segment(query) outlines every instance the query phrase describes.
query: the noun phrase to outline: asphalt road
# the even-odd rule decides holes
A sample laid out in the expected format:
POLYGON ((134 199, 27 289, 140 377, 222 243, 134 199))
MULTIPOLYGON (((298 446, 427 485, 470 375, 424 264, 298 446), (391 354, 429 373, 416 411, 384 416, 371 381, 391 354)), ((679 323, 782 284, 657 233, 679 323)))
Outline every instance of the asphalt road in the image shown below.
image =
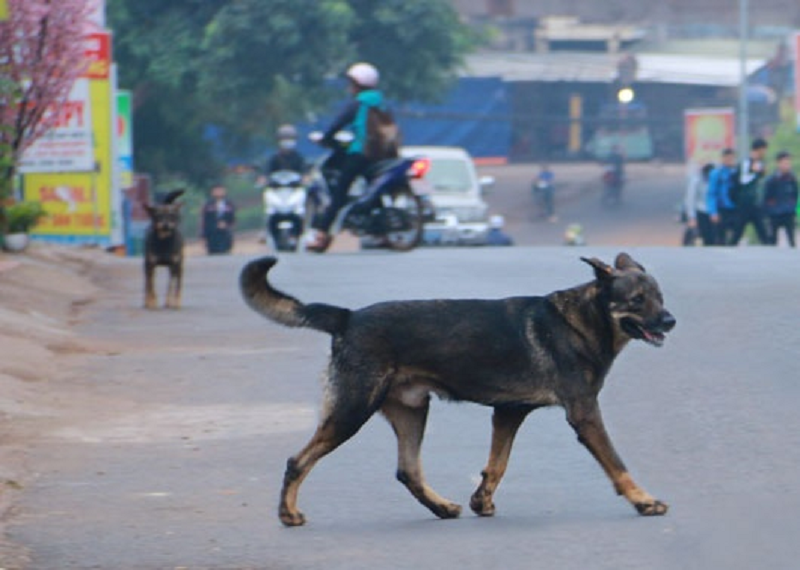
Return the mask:
MULTIPOLYGON (((301 489, 300 504, 310 522, 303 528, 286 529, 276 520, 277 498, 286 458, 306 443, 315 423, 329 339, 318 332, 280 328, 246 309, 236 289, 237 272, 250 256, 191 257, 186 264, 185 307, 179 312, 141 311, 139 262, 121 260, 106 285, 108 296, 83 312, 79 332, 107 349, 100 354, 64 356, 70 377, 52 385, 54 400, 83 402, 83 414, 72 404, 48 418, 30 450, 29 465, 36 475, 23 492, 10 531, 11 539, 28 547, 33 569, 97 568, 101 569, 202 568, 315 569, 394 568, 791 569, 800 561, 800 493, 797 482, 800 453, 797 298, 800 259, 793 250, 781 248, 693 249, 652 247, 627 249, 659 279, 669 308, 679 322, 661 350, 635 342, 620 356, 600 400, 611 437, 639 484, 672 507, 665 517, 643 518, 614 493, 605 476, 568 427, 560 409, 538 411, 528 419, 517 439, 508 472, 496 496, 497 515, 490 519, 474 517, 466 507, 488 453, 491 410, 470 404, 433 403, 423 453, 427 479, 438 492, 466 506, 462 519, 437 521, 395 481, 395 439, 384 419, 375 416, 354 439, 320 462, 301 489)), ((321 301, 352 307, 398 298, 487 297, 542 293, 588 281, 592 272, 577 257, 592 254, 610 261, 620 248, 591 247, 423 249, 407 254, 372 252, 284 256, 272 274, 276 285, 305 301, 321 301)))
POLYGON ((570 224, 579 224, 583 227, 584 237, 588 245, 631 246, 643 246, 680 245, 682 226, 677 222, 678 206, 685 192, 686 168, 681 164, 629 163, 626 169, 627 184, 624 190, 623 203, 617 207, 605 207, 601 205, 602 185, 600 179, 602 168, 597 163, 566 163, 551 166, 556 177, 555 206, 558 221, 550 222, 541 218, 531 191, 531 181, 538 172, 538 166, 528 164, 497 167, 486 166, 480 169, 481 174, 495 176, 496 184, 485 196, 491 212, 503 215, 506 221, 506 229, 518 245, 562 245, 565 231, 570 224))

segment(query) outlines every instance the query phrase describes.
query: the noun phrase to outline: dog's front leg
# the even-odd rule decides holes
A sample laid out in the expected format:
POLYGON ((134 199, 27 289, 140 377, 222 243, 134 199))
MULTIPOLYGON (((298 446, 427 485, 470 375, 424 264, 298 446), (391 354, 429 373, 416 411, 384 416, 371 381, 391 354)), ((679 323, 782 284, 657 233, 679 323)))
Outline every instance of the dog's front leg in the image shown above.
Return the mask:
POLYGON ((157 309, 157 299, 154 286, 154 282, 155 264, 147 261, 145 263, 145 298, 144 305, 146 309, 157 309))
POLYGON ((527 407, 515 407, 509 408, 497 407, 494 412, 492 420, 493 427, 491 448, 489 458, 486 466, 482 472, 482 482, 472 496, 470 502, 471 509, 480 516, 494 516, 495 508, 492 497, 506 470, 514 438, 520 426, 532 409, 527 407))
POLYGON ((172 309, 179 309, 181 304, 181 293, 182 271, 182 266, 180 261, 174 262, 169 265, 170 276, 166 301, 165 306, 172 309))
POLYGON ((624 495, 627 500, 635 507, 639 514, 648 516, 665 514, 668 509, 668 505, 654 498, 636 484, 628 472, 624 464, 616 452, 605 429, 598 403, 594 401, 575 403, 567 408, 567 420, 575 430, 581 443, 592 453, 611 480, 618 494, 624 495))

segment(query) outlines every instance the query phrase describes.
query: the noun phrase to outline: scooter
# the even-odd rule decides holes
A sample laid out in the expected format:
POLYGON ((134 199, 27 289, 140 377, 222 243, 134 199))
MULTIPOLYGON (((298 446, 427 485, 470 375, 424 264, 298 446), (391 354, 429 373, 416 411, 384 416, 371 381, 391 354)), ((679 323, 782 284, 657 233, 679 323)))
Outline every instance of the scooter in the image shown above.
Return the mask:
POLYGON ((621 205, 622 199, 622 193, 625 180, 620 176, 611 164, 605 167, 602 177, 603 187, 603 192, 601 200, 603 205, 609 207, 613 207, 621 205))
MULTIPOLYGON (((384 247, 396 251, 409 251, 421 244, 424 222, 436 219, 432 203, 428 197, 413 190, 410 181, 424 177, 430 166, 429 160, 421 157, 413 158, 398 158, 377 162, 365 176, 364 182, 353 184, 348 195, 348 202, 338 213, 329 233, 333 236, 343 230, 349 230, 371 247, 384 247)), ((308 191, 308 209, 313 212, 306 219, 322 214, 331 204, 330 190, 337 182, 346 153, 347 147, 353 138, 352 134, 344 131, 336 134, 331 151, 313 166, 308 191)), ((312 142, 319 143, 322 139, 322 132, 313 132, 308 136, 312 142)))
POLYGON ((263 193, 263 197, 267 238, 271 243, 272 248, 277 251, 296 251, 305 227, 307 191, 301 174, 290 170, 280 170, 274 172, 267 177, 267 183, 263 193))
POLYGON ((537 219, 552 219, 554 215, 553 206, 553 197, 554 187, 552 182, 546 180, 538 179, 533 183, 533 196, 537 209, 537 219))

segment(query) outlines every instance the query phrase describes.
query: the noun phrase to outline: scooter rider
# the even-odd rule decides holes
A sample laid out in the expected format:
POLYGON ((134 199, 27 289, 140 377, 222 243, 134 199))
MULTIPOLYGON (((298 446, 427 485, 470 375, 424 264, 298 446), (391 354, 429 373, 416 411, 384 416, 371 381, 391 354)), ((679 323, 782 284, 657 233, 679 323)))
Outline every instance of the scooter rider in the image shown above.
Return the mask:
POLYGON ((288 170, 297 172, 303 174, 306 169, 306 162, 303 156, 296 149, 298 135, 295 126, 288 124, 284 124, 277 129, 277 135, 279 150, 269 159, 265 170, 267 175, 280 170, 288 170))
POLYGON ((314 241, 307 245, 307 250, 321 252, 328 248, 331 238, 329 231, 339 211, 346 203, 349 188, 358 176, 364 174, 371 165, 371 161, 365 156, 364 151, 367 140, 367 120, 370 107, 383 108, 384 101, 382 92, 378 90, 379 72, 375 66, 362 62, 353 65, 347 70, 348 88, 353 98, 334 121, 325 133, 320 143, 324 146, 332 146, 336 144, 334 137, 339 130, 346 129, 351 130, 355 138, 348 146, 346 159, 342 167, 337 183, 331 190, 331 204, 315 222, 314 227, 316 234, 314 241))

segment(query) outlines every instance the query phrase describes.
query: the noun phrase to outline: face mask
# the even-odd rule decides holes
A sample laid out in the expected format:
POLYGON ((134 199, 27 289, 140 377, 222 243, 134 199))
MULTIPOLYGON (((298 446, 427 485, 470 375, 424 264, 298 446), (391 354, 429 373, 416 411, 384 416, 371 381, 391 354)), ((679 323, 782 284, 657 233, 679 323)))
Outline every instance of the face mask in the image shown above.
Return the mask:
POLYGON ((295 148, 296 146, 296 140, 292 139, 283 139, 279 141, 279 147, 284 150, 291 150, 295 148))

